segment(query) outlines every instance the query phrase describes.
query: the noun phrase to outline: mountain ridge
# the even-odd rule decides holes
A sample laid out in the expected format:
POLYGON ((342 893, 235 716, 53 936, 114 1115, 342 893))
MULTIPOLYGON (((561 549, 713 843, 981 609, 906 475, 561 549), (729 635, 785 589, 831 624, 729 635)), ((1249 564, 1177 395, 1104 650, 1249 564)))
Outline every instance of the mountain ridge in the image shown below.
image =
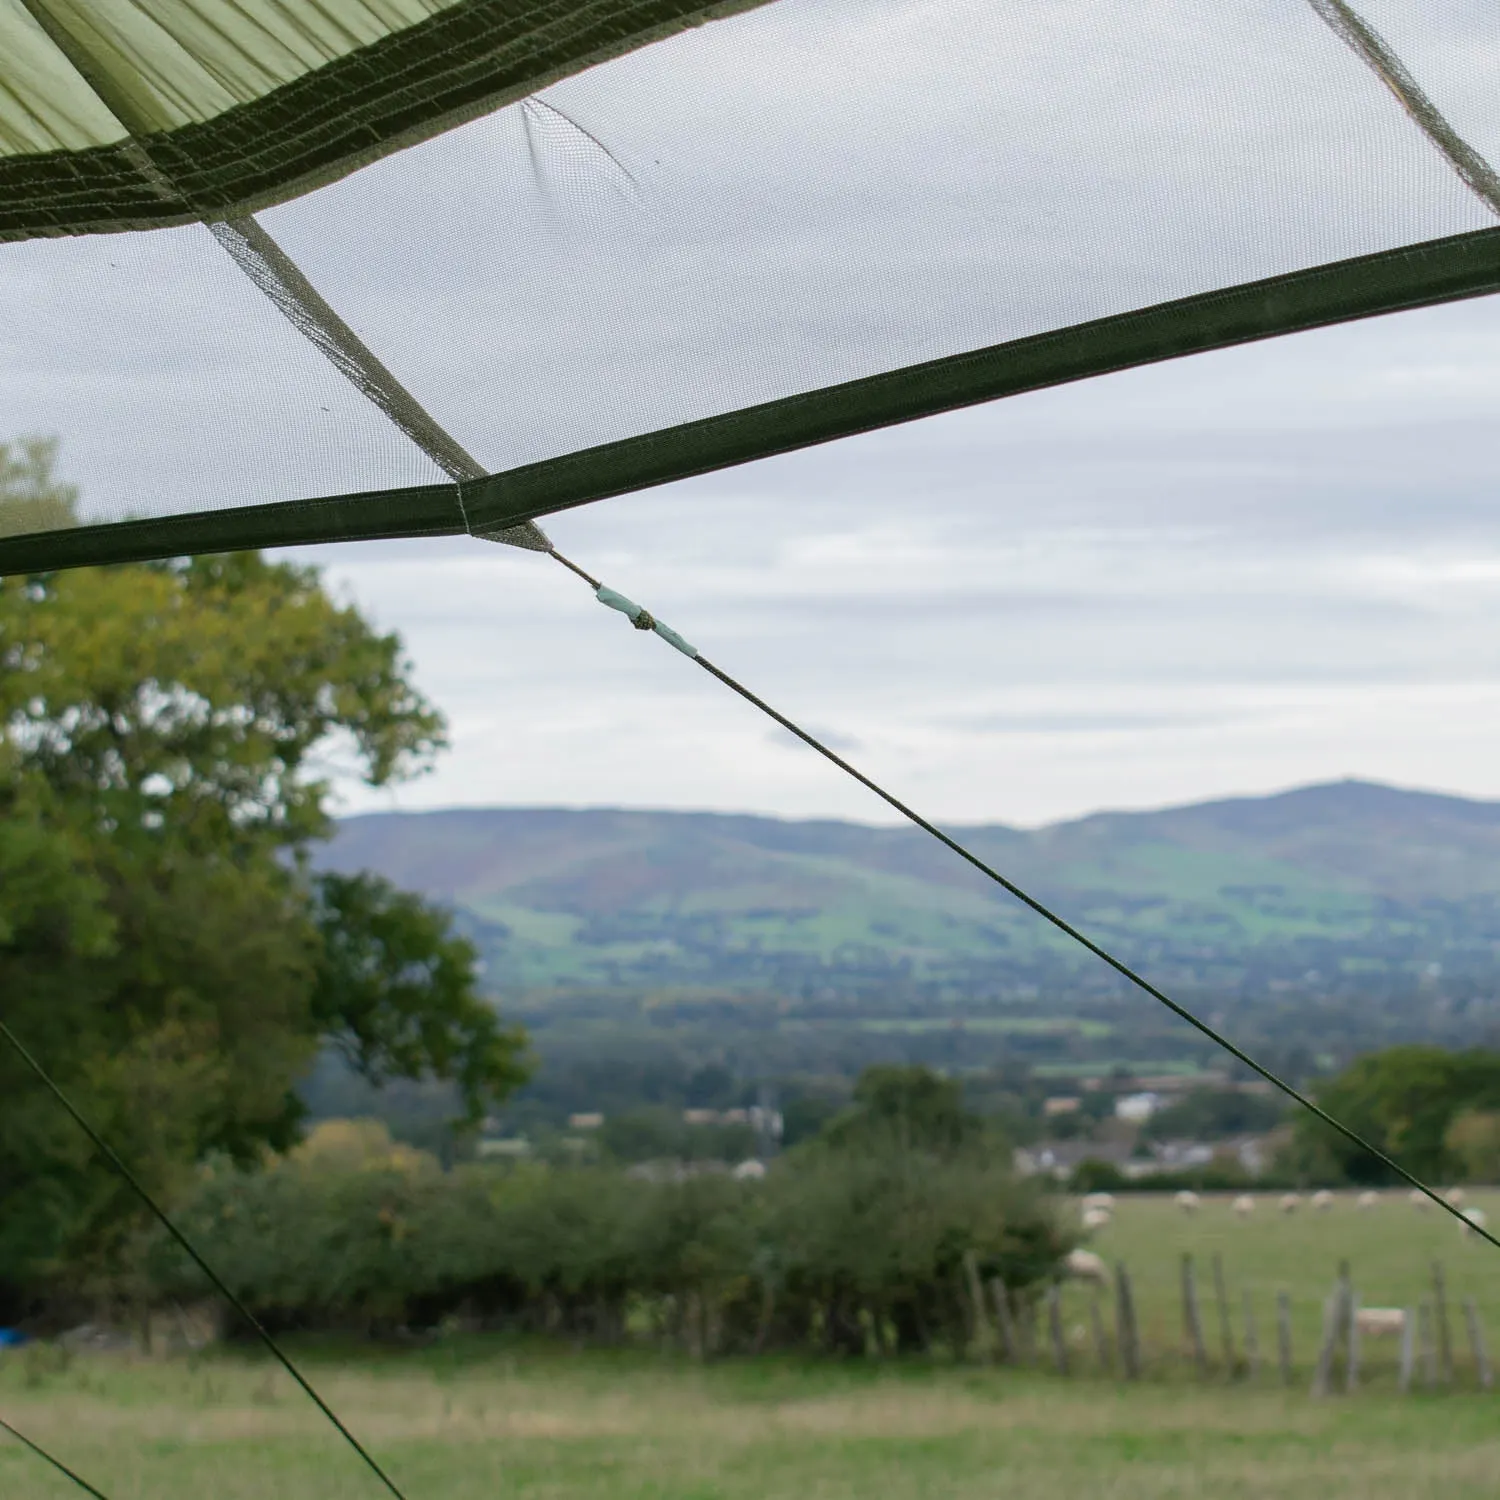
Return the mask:
MULTIPOLYGON (((751 814, 611 808, 459 808, 364 814, 342 820, 319 862, 338 869, 366 868, 456 907, 498 985, 697 985, 758 988, 815 984, 971 984, 1004 968, 1024 983, 1086 972, 1058 936, 919 829, 824 819, 782 819, 751 814)), ((951 825, 953 836, 1104 940, 1197 985, 1261 983, 1318 966, 1408 975, 1444 963, 1478 971, 1493 963, 1500 931, 1500 803, 1350 779, 1259 796, 1238 796, 1145 811, 1103 811, 1029 830, 999 824, 951 825)))

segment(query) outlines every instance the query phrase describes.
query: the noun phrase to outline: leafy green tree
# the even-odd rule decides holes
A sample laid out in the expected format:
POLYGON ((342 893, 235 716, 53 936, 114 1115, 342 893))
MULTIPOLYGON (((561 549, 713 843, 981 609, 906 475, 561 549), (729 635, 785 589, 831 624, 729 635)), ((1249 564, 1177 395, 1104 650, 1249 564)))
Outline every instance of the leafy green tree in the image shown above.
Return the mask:
POLYGON ((984 1122, 965 1107, 961 1085, 922 1066, 877 1065, 864 1069, 856 1083, 851 1106, 828 1124, 820 1137, 830 1146, 846 1150, 902 1148, 951 1155, 977 1143, 984 1134, 984 1122))
MULTIPOLYGON (((1441 1181, 1463 1170, 1462 1154, 1451 1145, 1448 1134, 1456 1118, 1466 1111, 1500 1108, 1500 1053, 1476 1049, 1455 1052, 1428 1045, 1404 1045, 1363 1056, 1318 1090, 1318 1102, 1330 1113, 1419 1176, 1441 1181)), ((1392 1175, 1373 1158, 1311 1117, 1305 1116, 1297 1122, 1296 1146, 1301 1159, 1313 1163, 1325 1161, 1353 1182, 1379 1183, 1392 1175)))
MULTIPOLYGON (((429 1073, 458 1080, 470 1107, 515 1083, 519 1042, 474 996, 472 953, 449 935, 444 915, 371 882, 311 880, 307 852, 331 827, 322 757, 332 747, 373 786, 418 772, 443 744, 442 720, 411 685, 399 642, 326 594, 315 570, 250 554, 0 580, 0 987, 6 1023, 72 1094, 153 1190, 173 1194, 206 1152, 247 1160, 294 1139, 299 1111, 292 1087, 326 1037, 348 1048, 374 1074, 429 1073)), ((51 1271, 78 1287, 107 1274, 138 1219, 136 1205, 8 1048, 0 1051, 0 1301, 51 1271)), ((72 492, 55 481, 46 444, 0 454, 0 516, 75 505, 72 492)))
POLYGON ((314 923, 321 938, 311 1011, 319 1032, 331 1039, 358 1071, 373 1082, 433 1074, 457 1082, 470 1124, 478 1120, 487 1103, 525 1080, 520 1032, 505 1026, 476 989, 477 952, 470 941, 451 932, 449 914, 373 875, 322 874, 315 880, 314 923))
POLYGON ((1463 1179, 1470 1182, 1492 1184, 1500 1181, 1500 1110, 1468 1108, 1456 1115, 1444 1135, 1444 1147, 1463 1179))
POLYGON ((76 523, 77 489, 56 477, 56 462, 59 445, 54 438, 28 437, 7 443, 0 441, 0 535, 16 535, 71 526, 76 523))

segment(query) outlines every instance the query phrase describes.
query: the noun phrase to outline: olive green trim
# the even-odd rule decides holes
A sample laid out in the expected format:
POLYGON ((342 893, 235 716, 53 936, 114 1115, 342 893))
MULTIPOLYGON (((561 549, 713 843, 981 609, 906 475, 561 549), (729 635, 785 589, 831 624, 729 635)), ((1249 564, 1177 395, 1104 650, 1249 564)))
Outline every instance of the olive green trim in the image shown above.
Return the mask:
POLYGON ((1500 291, 1500 229, 1489 229, 1335 263, 1154 306, 841 384, 499 473, 464 487, 467 512, 474 525, 529 518, 858 433, 1048 386, 1301 330, 1500 291))
POLYGON ((164 204, 141 174, 130 143, 0 159, 0 240, 164 227, 199 217, 240 217, 338 178, 403 146, 418 142, 605 61, 721 15, 750 8, 763 0, 591 0, 460 0, 427 21, 371 44, 207 122, 149 136, 150 158, 195 212, 164 204))
POLYGON ((1500 229, 1489 229, 1340 262, 1159 305, 787 398, 454 485, 374 492, 58 531, 0 540, 0 575, 162 557, 195 552, 495 530, 597 500, 928 415, 1127 368, 1374 315, 1500 292, 1500 229))
POLYGON ((461 535, 467 530, 456 484, 438 484, 93 525, 0 539, 0 577, 33 574, 75 567, 137 562, 197 554, 346 541, 461 535))

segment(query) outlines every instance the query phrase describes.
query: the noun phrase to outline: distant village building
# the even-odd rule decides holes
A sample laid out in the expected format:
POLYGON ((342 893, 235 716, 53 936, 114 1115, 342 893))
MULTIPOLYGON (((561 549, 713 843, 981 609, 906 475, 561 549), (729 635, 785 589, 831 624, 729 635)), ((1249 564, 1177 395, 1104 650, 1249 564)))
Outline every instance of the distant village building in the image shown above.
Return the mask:
POLYGON ((1104 1162, 1128 1175, 1130 1147, 1124 1143, 1091 1141, 1042 1142, 1013 1152, 1013 1164, 1018 1174, 1025 1176, 1047 1175, 1063 1181, 1084 1161, 1104 1162))
POLYGON ((1115 1103, 1115 1114, 1117 1118, 1132 1123, 1145 1123, 1163 1106, 1163 1100, 1159 1093, 1151 1091, 1123 1095, 1115 1103))
POLYGON ((479 1140, 475 1146, 476 1156, 480 1158, 524 1158, 530 1156, 533 1150, 531 1142, 522 1136, 511 1138, 489 1138, 479 1140))
POLYGON ((1077 1113, 1081 1106, 1081 1099, 1075 1096, 1056 1096, 1048 1098, 1043 1101, 1043 1113, 1044 1117, 1050 1118, 1077 1113))
POLYGON ((568 1118, 568 1124, 571 1129, 584 1130, 595 1130, 602 1127, 605 1117, 602 1112, 580 1112, 571 1114, 568 1118))
POLYGON ((1189 1140, 1154 1142, 1151 1147, 1151 1169, 1161 1171, 1180 1171, 1208 1165, 1214 1160, 1215 1148, 1207 1143, 1189 1140))
POLYGON ((783 1114, 779 1111, 759 1104, 748 1108, 738 1107, 721 1111, 701 1108, 683 1109, 682 1116, 684 1124, 691 1126, 748 1125, 759 1135, 780 1141, 784 1128, 783 1114))

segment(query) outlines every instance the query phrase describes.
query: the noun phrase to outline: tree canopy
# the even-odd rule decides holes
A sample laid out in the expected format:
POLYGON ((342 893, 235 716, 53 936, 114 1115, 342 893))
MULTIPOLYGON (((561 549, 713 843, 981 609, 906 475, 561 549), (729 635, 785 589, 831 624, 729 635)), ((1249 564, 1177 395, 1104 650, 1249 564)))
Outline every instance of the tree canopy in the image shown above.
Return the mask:
MULTIPOLYGON (((448 915, 368 877, 313 876, 308 853, 329 830, 330 758, 377 787, 419 772, 444 744, 442 718, 412 685, 398 636, 375 631, 354 607, 331 599, 314 569, 249 554, 0 580, 0 985, 6 1020, 155 1190, 170 1193, 210 1151, 244 1160, 294 1139, 299 1110, 293 1087, 321 1045, 338 1044, 371 1077, 438 1075, 458 1081, 471 1112, 518 1080, 520 1040, 476 994, 474 950, 449 932, 448 915)), ((42 1267, 102 1268, 134 1222, 134 1205, 8 1049, 0 1049, 0 1289, 32 1280, 42 1267)), ((40 505, 74 509, 75 492, 55 479, 48 444, 0 445, 0 526, 40 505)))
MULTIPOLYGON (((1451 1051, 1427 1045, 1403 1045, 1362 1056, 1318 1091, 1318 1103, 1418 1176, 1437 1182, 1471 1174, 1484 1175, 1500 1164, 1489 1121, 1500 1105, 1500 1053, 1481 1049, 1451 1051)), ((1302 1163, 1313 1171, 1369 1183, 1386 1182, 1391 1175, 1379 1162, 1308 1115, 1297 1122, 1297 1143, 1302 1163)))

